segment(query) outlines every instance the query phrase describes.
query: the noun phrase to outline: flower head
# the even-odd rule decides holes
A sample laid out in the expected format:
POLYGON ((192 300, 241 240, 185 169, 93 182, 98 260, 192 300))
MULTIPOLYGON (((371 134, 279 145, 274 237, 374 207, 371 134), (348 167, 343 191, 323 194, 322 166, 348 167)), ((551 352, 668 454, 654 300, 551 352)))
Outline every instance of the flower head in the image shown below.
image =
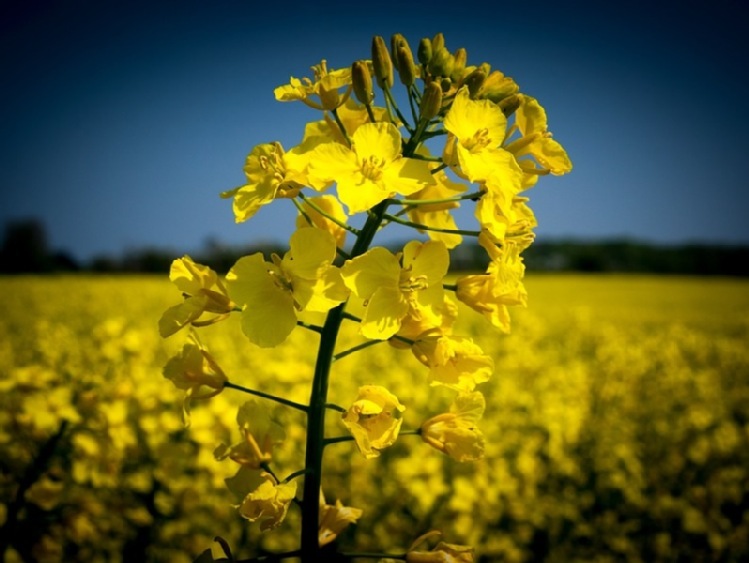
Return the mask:
POLYGON ((482 349, 469 338, 447 336, 440 334, 431 335, 427 334, 415 342, 412 348, 413 355, 422 363, 430 368, 429 381, 432 385, 442 385, 460 391, 472 391, 477 384, 488 381, 494 369, 494 363, 491 357, 484 353, 482 349))
POLYGON ((364 254, 345 263, 341 270, 344 282, 356 296, 365 300, 366 310, 361 326, 361 332, 365 337, 373 339, 388 339, 398 332, 404 319, 411 308, 428 309, 433 317, 440 318, 443 301, 442 280, 448 269, 449 256, 444 243, 437 241, 420 242, 412 241, 405 246, 402 255, 395 256, 383 247, 375 247, 364 254))
POLYGON ((318 189, 335 181, 337 185, 338 197, 349 209, 350 214, 368 210, 383 200, 396 194, 409 195, 422 189, 433 181, 426 162, 401 156, 401 136, 396 126, 390 123, 367 123, 360 126, 351 136, 351 148, 334 142, 321 144, 314 150, 309 163, 309 179, 312 186, 318 189))
POLYGON ((224 318, 233 310, 234 306, 229 297, 226 289, 215 271, 208 267, 195 262, 186 254, 184 257, 173 261, 170 270, 170 279, 185 296, 183 303, 171 307, 164 312, 159 322, 159 330, 162 337, 168 337, 190 324, 197 326, 213 323, 224 318), (200 317, 207 312, 219 315, 207 321, 199 321, 200 317))
POLYGON ((444 413, 431 418, 422 424, 421 431, 422 439, 428 444, 456 460, 460 462, 475 461, 481 459, 484 454, 484 436, 476 425, 485 410, 485 398, 478 391, 458 396, 452 406, 449 413, 444 413))
POLYGON ((378 457, 381 450, 393 444, 396 440, 403 420, 395 416, 406 408, 398 401, 397 397, 381 386, 375 385, 366 385, 360 387, 358 395, 350 409, 343 414, 343 423, 350 430, 359 449, 366 458, 378 457))
POLYGON ((273 476, 268 473, 260 473, 263 480, 258 487, 247 495, 238 507, 241 515, 252 522, 260 521, 260 531, 266 531, 278 527, 285 518, 290 504, 295 497, 298 483, 294 480, 287 483, 278 483, 273 476))
POLYGON ((344 506, 338 499, 334 505, 327 504, 321 490, 320 495, 319 530, 319 543, 320 547, 324 546, 334 541, 341 532, 349 525, 356 522, 364 512, 357 508, 344 506))
POLYGON ((260 469, 263 464, 271 461, 273 448, 284 440, 285 436, 284 429, 276 421, 272 419, 270 411, 264 403, 251 399, 243 404, 238 410, 236 419, 243 439, 230 447, 222 443, 214 451, 214 455, 217 460, 229 458, 241 465, 256 469, 260 469))
POLYGON ((349 293, 343 283, 339 270, 331 264, 336 254, 336 241, 329 232, 316 228, 308 227, 296 231, 290 239, 290 251, 281 259, 276 255, 272 255, 272 262, 267 262, 261 253, 240 258, 226 276, 229 291, 234 301, 242 307, 242 330, 251 341, 262 347, 273 347, 284 341, 296 325, 298 311, 326 312, 346 299, 349 293))
POLYGON ((300 101, 313 108, 323 110, 332 110, 337 108, 349 98, 351 90, 351 68, 328 70, 326 61, 322 60, 320 64, 311 67, 314 75, 314 82, 307 77, 300 79, 291 77, 289 84, 277 87, 273 92, 277 101, 300 101), (339 90, 344 87, 348 87, 342 96, 339 90), (311 97, 316 95, 317 101, 311 97))

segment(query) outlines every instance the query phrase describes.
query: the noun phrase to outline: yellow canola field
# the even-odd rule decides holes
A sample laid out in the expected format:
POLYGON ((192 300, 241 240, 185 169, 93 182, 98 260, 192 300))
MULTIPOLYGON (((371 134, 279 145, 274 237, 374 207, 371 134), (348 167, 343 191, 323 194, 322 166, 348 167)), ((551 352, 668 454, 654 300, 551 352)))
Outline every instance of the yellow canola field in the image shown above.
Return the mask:
MULTIPOLYGON (((325 497, 365 510, 361 519, 338 539, 347 550, 403 553, 417 535, 439 528, 448 542, 473 545, 480 561, 600 561, 747 560, 749 550, 749 281, 726 279, 532 275, 527 278, 530 308, 512 311, 513 333, 502 335, 476 314, 462 308, 455 334, 470 337, 496 360, 493 379, 479 386, 488 402, 480 427, 488 439, 484 461, 460 465, 423 443, 418 436, 403 436, 378 459, 365 460, 349 441, 326 448, 325 497)), ((190 429, 182 425, 183 394, 160 374, 164 363, 185 343, 186 331, 162 341, 156 326, 162 312, 182 298, 166 277, 70 277, 0 278, 0 456, 0 545, 8 561, 190 561, 220 534, 241 559, 268 549, 294 549, 298 537, 299 513, 293 505, 282 527, 265 534, 239 516, 223 480, 237 472, 236 463, 214 460, 214 447, 237 442, 236 408, 250 397, 229 388, 213 399, 193 402, 190 429)), ((318 336, 299 327, 283 346, 266 351, 247 342, 234 318, 200 330, 200 337, 232 382, 306 404, 318 336)), ((448 408, 453 395, 427 385, 427 369, 408 352, 382 343, 342 359, 333 366, 329 401, 346 407, 362 383, 384 384, 405 406, 403 430, 417 428, 425 419, 448 408)), ((273 468, 282 477, 303 467, 304 428, 301 413, 274 405, 274 413, 286 430, 286 441, 275 450, 273 468)), ((354 323, 346 323, 337 348, 343 350, 362 342, 354 323)), ((337 413, 330 411, 327 436, 346 435, 337 413)))

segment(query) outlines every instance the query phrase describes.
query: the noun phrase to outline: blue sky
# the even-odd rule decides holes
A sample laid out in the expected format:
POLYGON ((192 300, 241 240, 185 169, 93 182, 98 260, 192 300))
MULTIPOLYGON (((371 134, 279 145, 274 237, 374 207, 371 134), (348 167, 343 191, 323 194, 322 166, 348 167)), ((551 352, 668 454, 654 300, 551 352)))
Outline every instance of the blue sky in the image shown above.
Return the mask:
MULTIPOLYGON (((300 141, 304 124, 319 117, 303 105, 276 103, 272 90, 293 76, 303 76, 324 57, 333 68, 369 56, 372 36, 402 32, 415 47, 419 39, 443 31, 448 48, 466 47, 470 63, 487 62, 514 78, 524 92, 537 98, 548 111, 550 129, 570 154, 576 169, 566 177, 544 177, 529 194, 539 222, 537 237, 626 237, 659 243, 708 242, 749 244, 748 91, 744 78, 749 45, 741 0, 612 3, 570 2, 465 3, 460 11, 455 3, 423 2, 396 9, 394 4, 329 1, 311 3, 197 2, 98 2, 75 0, 12 7, 4 3, 0 15, 0 70, 5 85, 0 92, 0 222, 36 216, 45 222, 51 245, 82 259, 151 245, 194 253, 210 237, 232 244, 287 240, 295 211, 289 201, 274 202, 246 224, 234 224, 230 203, 217 194, 242 183, 244 157, 257 144, 279 139, 287 148, 300 141)), ((459 217, 463 227, 472 228, 469 208, 459 217)))

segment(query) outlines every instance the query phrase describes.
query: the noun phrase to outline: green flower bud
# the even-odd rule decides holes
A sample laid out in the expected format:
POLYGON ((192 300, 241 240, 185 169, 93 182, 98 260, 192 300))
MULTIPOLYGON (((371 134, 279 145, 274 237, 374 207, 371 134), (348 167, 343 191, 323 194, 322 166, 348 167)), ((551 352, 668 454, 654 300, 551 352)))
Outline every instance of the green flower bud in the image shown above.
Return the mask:
POLYGON ((417 53, 417 57, 420 63, 426 67, 431 59, 433 51, 431 42, 428 38, 424 38, 420 41, 417 53))
POLYGON ((457 81, 461 78, 467 62, 467 52, 465 48, 460 48, 454 52, 454 67, 450 75, 453 79, 457 81))
POLYGON ((463 84, 467 86, 469 91, 469 95, 471 99, 475 99, 483 84, 486 79, 486 73, 480 68, 478 68, 473 71, 464 79, 463 84))
POLYGON ((506 118, 511 115, 519 108, 521 101, 519 94, 512 94, 499 101, 498 105, 502 111, 506 118))
POLYGON ((422 120, 428 120, 438 115, 439 111, 441 110, 443 93, 441 86, 435 81, 429 83, 425 86, 420 105, 420 115, 422 120))
POLYGON ((399 64, 397 58, 397 51, 400 46, 405 44, 407 47, 408 45, 407 41, 403 35, 399 33, 395 33, 391 38, 391 44, 390 51, 391 57, 394 63, 396 70, 400 71, 399 64))
POLYGON ((443 92, 446 93, 450 90, 452 86, 452 82, 450 78, 444 77, 440 80, 440 86, 443 92))
POLYGON ((380 36, 374 36, 372 44, 372 59, 373 67, 378 86, 382 89, 392 87, 393 83, 393 67, 392 62, 383 38, 380 36))
POLYGON ((354 93, 358 101, 366 105, 370 104, 374 98, 372 79, 368 66, 364 61, 357 61, 352 64, 351 74, 352 72, 352 82, 354 93))
POLYGON ((411 51, 407 44, 398 47, 396 55, 396 66, 398 69, 401 83, 407 87, 411 86, 415 80, 415 69, 412 52, 411 51))
POLYGON ((442 47, 441 49, 433 51, 432 57, 428 65, 428 71, 434 76, 450 76, 454 67, 454 58, 446 48, 442 47))
POLYGON ((432 40, 432 51, 435 52, 445 48, 445 44, 444 35, 441 33, 437 33, 432 40))

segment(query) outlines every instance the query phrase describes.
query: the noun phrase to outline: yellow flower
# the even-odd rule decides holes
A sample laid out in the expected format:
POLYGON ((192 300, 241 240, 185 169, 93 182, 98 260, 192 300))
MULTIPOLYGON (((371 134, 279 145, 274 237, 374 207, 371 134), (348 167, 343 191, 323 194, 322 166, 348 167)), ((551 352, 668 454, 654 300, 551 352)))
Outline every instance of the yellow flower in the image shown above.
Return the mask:
POLYGON ((335 505, 327 504, 321 490, 320 494, 319 531, 319 543, 320 547, 327 545, 336 539, 338 535, 349 525, 356 522, 360 518, 363 513, 361 509, 345 506, 337 499, 335 505))
POLYGON ((420 545, 424 543, 430 538, 436 536, 441 537, 442 533, 434 530, 424 534, 415 540, 406 555, 406 559, 407 563, 472 563, 474 560, 474 549, 467 546, 446 543, 441 541, 429 551, 416 550, 420 545))
POLYGON ((299 229, 310 226, 318 228, 328 232, 334 237, 338 248, 343 248, 347 232, 340 224, 346 224, 347 217, 340 202, 333 195, 322 195, 322 196, 307 198, 301 202, 301 209, 304 214, 300 213, 297 218, 295 226, 299 229), (336 219, 338 223, 321 214, 318 209, 330 216, 336 219))
POLYGON ((335 181, 337 185, 338 197, 348 207, 350 214, 368 210, 383 200, 396 194, 407 195, 413 194, 433 182, 427 162, 401 156, 401 136, 396 126, 390 123, 367 123, 362 125, 351 136, 352 148, 333 142, 319 145, 310 156, 309 169, 309 181, 312 186, 319 189, 335 181))
POLYGON ((349 410, 343 414, 343 423, 350 430, 359 450, 367 459, 378 457, 381 450, 393 444, 396 440, 403 420, 395 416, 406 409, 396 397, 382 386, 374 385, 366 385, 360 387, 358 396, 349 410))
POLYGON ((310 107, 322 110, 334 110, 347 100, 351 91, 351 67, 328 71, 326 60, 322 60, 320 64, 311 67, 314 74, 314 82, 308 78, 298 79, 291 76, 289 84, 277 87, 273 92, 277 101, 301 101, 310 107), (349 87, 342 96, 338 90, 343 87, 349 87), (310 97, 317 96, 319 103, 310 97))
POLYGON ((270 411, 264 403, 251 399, 243 404, 238 410, 236 420, 243 438, 239 443, 229 446, 222 443, 214 450, 214 455, 217 460, 229 458, 242 465, 258 470, 262 464, 272 460, 272 449, 283 441, 285 437, 284 429, 271 417, 270 411))
POLYGON ((562 145, 556 141, 548 130, 546 112, 536 99, 526 95, 520 95, 521 103, 515 114, 515 127, 520 133, 520 137, 505 145, 505 150, 514 154, 523 170, 531 174, 548 173, 560 175, 570 172, 572 168, 572 164, 562 145), (531 160, 522 157, 532 157, 541 166, 540 171, 531 160))
POLYGON ((162 337, 170 336, 189 324, 197 326, 214 323, 226 317, 234 307, 223 284, 216 273, 211 268, 194 262, 188 255, 173 261, 170 270, 170 279, 185 296, 184 302, 166 310, 159 321, 159 330, 162 337), (220 316, 206 321, 197 320, 206 312, 215 313, 220 316))
POLYGON ((472 391, 477 384, 488 381, 494 370, 494 363, 491 357, 484 353, 482 349, 469 338, 449 336, 438 334, 424 336, 414 343, 412 350, 415 357, 426 366, 430 368, 429 381, 431 385, 442 385, 460 391, 472 391))
POLYGON ((489 252, 491 261, 485 274, 463 276, 456 281, 457 288, 456 295, 459 300, 483 315, 495 326, 507 333, 510 329, 510 318, 506 307, 518 305, 525 306, 527 302, 527 293, 522 282, 525 268, 520 253, 520 248, 514 244, 505 244, 501 249, 494 245, 486 233, 482 232, 479 238, 479 243, 489 252))
POLYGON ((249 493, 238 507, 241 515, 252 522, 259 521, 261 532, 277 528, 285 518, 290 504, 295 497, 297 489, 297 481, 279 484, 269 473, 260 473, 264 480, 257 489, 249 493))
POLYGON ((444 413, 431 418, 421 425, 421 436, 424 442, 460 462, 476 461, 484 457, 484 436, 476 425, 482 416, 485 409, 485 398, 478 391, 458 396, 452 406, 449 413, 444 413))
POLYGON ((396 256, 384 248, 376 247, 361 256, 346 262, 341 269, 344 282, 357 297, 365 300, 366 308, 360 331, 365 337, 373 339, 388 339, 397 333, 410 308, 429 309, 433 316, 440 318, 443 301, 442 280, 448 269, 449 255, 444 243, 437 241, 420 242, 412 241, 405 246, 402 255, 396 256))
POLYGON ((347 299, 348 291, 343 283, 340 272, 332 263, 336 255, 335 240, 331 234, 320 229, 310 227, 296 230, 290 241, 290 251, 286 253, 283 259, 274 254, 271 262, 266 262, 261 253, 241 258, 235 264, 226 276, 227 285, 233 300, 242 307, 242 330, 251 341, 262 347, 273 347, 284 341, 296 326, 298 311, 325 312, 347 299))
POLYGON ((516 196, 513 200, 508 210, 502 201, 503 208, 491 193, 485 193, 475 207, 475 216, 481 226, 491 237, 495 243, 502 244, 506 241, 516 244, 521 251, 529 246, 534 240, 533 228, 538 225, 533 212, 527 204, 528 198, 516 196))
POLYGON ((222 390, 227 379, 224 373, 211 354, 203 348, 195 333, 190 333, 189 342, 184 345, 182 351, 169 359, 163 370, 164 377, 172 381, 177 388, 186 391, 183 407, 184 418, 186 425, 189 425, 189 405, 191 399, 206 399, 218 395, 222 390))
POLYGON ((501 147, 505 137, 507 121, 501 109, 489 100, 470 100, 468 89, 464 87, 459 90, 444 120, 445 129, 450 133, 443 158, 453 168, 459 163, 459 173, 472 182, 482 183, 500 201, 504 202, 508 206, 515 195, 521 190, 522 172, 513 155, 501 147))
MULTIPOLYGON (((335 142, 348 146, 348 142, 334 118, 333 119, 327 111, 321 120, 306 124, 302 145, 311 148, 324 142, 335 142)), ((370 122, 368 113, 363 105, 358 104, 351 97, 335 111, 348 136, 353 135, 360 126, 370 122)), ((376 122, 386 121, 386 108, 371 107, 376 122)))
POLYGON ((223 199, 233 198, 233 210, 237 224, 252 217, 263 206, 279 198, 295 198, 306 183, 306 176, 304 172, 307 163, 303 153, 312 147, 302 145, 286 153, 279 142, 257 145, 246 158, 244 169, 247 180, 246 184, 220 194, 223 199))

